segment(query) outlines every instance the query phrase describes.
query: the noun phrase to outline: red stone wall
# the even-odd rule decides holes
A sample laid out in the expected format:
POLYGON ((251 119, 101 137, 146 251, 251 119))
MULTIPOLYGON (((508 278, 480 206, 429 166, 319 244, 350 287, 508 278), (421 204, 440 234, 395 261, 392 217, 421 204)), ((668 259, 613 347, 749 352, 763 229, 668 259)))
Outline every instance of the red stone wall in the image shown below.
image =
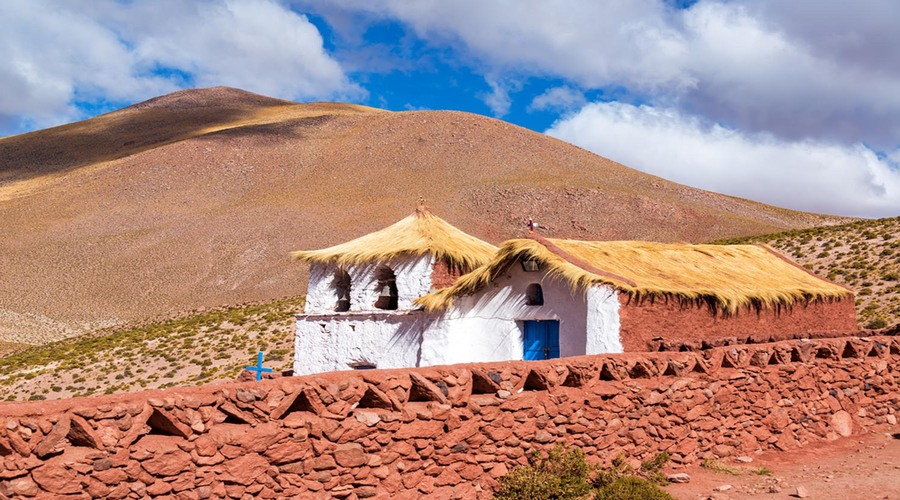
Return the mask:
POLYGON ((651 350, 651 340, 660 336, 665 343, 692 341, 700 339, 711 341, 733 337, 743 340, 751 338, 758 342, 799 338, 827 334, 854 332, 858 330, 854 303, 852 299, 829 302, 818 301, 805 304, 799 303, 777 310, 767 309, 759 312, 745 307, 733 316, 714 315, 707 308, 690 305, 683 306, 674 300, 631 302, 625 294, 620 294, 620 329, 624 350, 628 352, 640 352, 651 350))
POLYGON ((446 261, 440 259, 435 261, 435 263, 432 269, 432 289, 439 290, 448 287, 454 284, 462 274, 462 271, 458 268, 454 268, 448 265, 446 261))
POLYGON ((82 399, 0 405, 0 497, 139 498, 421 498, 487 498, 502 474, 525 461, 528 451, 562 442, 581 447, 592 459, 607 460, 622 450, 638 459, 666 449, 678 463, 774 448, 787 450, 815 441, 856 432, 876 423, 896 424, 900 401, 900 338, 872 337, 795 341, 722 347, 704 351, 584 356, 537 362, 524 361, 363 372, 347 372, 82 399))

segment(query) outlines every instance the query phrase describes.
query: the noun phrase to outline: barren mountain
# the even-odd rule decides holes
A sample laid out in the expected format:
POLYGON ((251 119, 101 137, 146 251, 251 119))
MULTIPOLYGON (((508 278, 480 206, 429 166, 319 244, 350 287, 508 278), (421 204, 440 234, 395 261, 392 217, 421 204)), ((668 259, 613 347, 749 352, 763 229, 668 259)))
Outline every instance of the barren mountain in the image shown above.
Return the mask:
POLYGON ((433 212, 466 231, 494 243, 523 234, 522 218, 533 216, 548 236, 584 239, 644 239, 664 241, 703 241, 838 223, 844 219, 791 211, 683 186, 650 176, 547 136, 483 116, 445 111, 395 113, 352 105, 328 103, 297 104, 226 88, 182 91, 78 123, 0 139, 0 337, 0 341, 39 343, 103 326, 196 308, 291 296, 305 291, 305 271, 286 257, 289 251, 327 246, 383 227, 412 212, 417 196, 426 196, 433 212))

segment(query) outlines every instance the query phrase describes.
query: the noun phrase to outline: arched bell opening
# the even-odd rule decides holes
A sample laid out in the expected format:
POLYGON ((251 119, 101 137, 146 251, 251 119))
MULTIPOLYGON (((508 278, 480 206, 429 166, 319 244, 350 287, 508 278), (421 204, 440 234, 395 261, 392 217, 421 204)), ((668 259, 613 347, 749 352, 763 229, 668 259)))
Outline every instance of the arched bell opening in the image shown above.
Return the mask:
POLYGON ((396 282, 396 276, 394 271, 390 268, 386 266, 380 266, 376 271, 377 289, 379 294, 375 303, 376 308, 384 310, 396 310, 398 307, 398 292, 396 282))
POLYGON ((335 312, 346 312, 350 310, 351 302, 350 296, 351 288, 351 280, 350 275, 344 268, 337 268, 334 275, 333 285, 337 296, 337 300, 335 308, 335 312))

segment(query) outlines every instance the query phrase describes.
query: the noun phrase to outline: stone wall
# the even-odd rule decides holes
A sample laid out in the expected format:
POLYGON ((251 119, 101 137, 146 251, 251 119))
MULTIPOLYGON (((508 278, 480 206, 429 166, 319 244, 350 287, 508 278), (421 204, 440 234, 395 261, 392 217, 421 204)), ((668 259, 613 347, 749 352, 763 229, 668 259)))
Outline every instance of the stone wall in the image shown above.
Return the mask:
POLYGON ((734 315, 713 314, 704 306, 682 305, 676 300, 658 300, 630 301, 626 295, 620 294, 620 333, 626 353, 646 351, 654 338, 660 337, 667 342, 680 342, 702 339, 710 341, 735 337, 742 338, 763 336, 783 340, 827 334, 845 334, 858 331, 854 299, 801 302, 773 309, 767 308, 757 311, 750 307, 743 307, 734 315))
POLYGON ((788 450, 810 442, 858 432, 876 423, 896 424, 900 403, 900 338, 840 338, 724 346, 702 351, 584 356, 537 362, 504 362, 399 370, 346 372, 81 399, 0 405, 0 498, 25 496, 215 498, 417 498, 428 493, 440 498, 488 498, 498 478, 526 460, 526 453, 562 442, 578 446, 595 459, 605 460, 622 451, 638 459, 666 449, 677 464, 769 449, 788 450))

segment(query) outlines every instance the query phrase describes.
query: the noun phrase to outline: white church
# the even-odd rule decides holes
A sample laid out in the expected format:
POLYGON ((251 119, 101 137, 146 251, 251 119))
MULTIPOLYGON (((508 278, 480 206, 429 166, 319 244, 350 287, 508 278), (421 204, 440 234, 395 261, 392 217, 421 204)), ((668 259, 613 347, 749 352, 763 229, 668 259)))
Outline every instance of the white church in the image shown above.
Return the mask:
MULTIPOLYGON (((751 245, 724 246, 627 242, 588 242, 546 239, 539 236, 507 241, 499 248, 463 232, 433 214, 421 202, 415 213, 384 229, 327 249, 293 252, 293 258, 311 265, 305 312, 296 316, 294 373, 298 375, 350 369, 398 368, 489 361, 546 359, 580 355, 642 350, 647 340, 661 330, 688 337, 706 333, 713 335, 730 321, 742 321, 740 329, 777 328, 780 320, 794 329, 797 323, 784 313, 795 301, 827 301, 849 310, 848 320, 839 325, 809 325, 811 330, 855 326, 852 292, 812 275, 771 250, 751 245), (642 305, 640 298, 655 297, 674 306, 642 305), (762 305, 774 311, 770 316, 759 316, 762 305), (756 314, 736 314, 738 310, 756 308, 756 314), (647 314, 652 315, 652 333, 647 328, 647 314)), ((821 316, 815 309, 805 314, 821 316)))

